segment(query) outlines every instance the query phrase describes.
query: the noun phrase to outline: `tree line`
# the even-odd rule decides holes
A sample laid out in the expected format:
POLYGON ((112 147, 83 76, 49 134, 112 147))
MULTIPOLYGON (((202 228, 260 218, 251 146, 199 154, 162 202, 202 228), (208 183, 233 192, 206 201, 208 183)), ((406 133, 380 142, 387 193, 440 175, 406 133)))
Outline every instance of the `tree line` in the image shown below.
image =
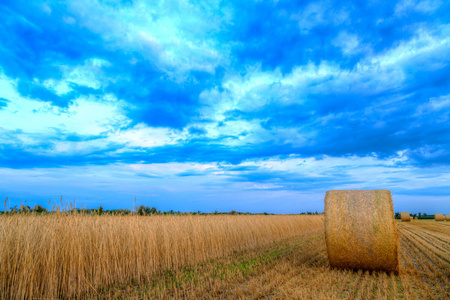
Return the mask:
MULTIPOLYGON (((54 207, 51 211, 41 205, 36 205, 32 208, 28 205, 21 205, 19 206, 16 205, 6 209, 2 213, 0 210, 0 214, 21 213, 50 214, 56 212, 63 212, 68 214, 75 213, 79 213, 91 215, 103 215, 107 214, 112 215, 125 215, 134 214, 142 216, 151 215, 274 215, 274 213, 270 213, 264 212, 260 213, 244 212, 233 210, 226 212, 221 212, 217 211, 211 212, 204 212, 200 211, 192 212, 184 212, 171 210, 169 211, 163 211, 159 210, 155 207, 151 207, 143 205, 136 206, 132 210, 128 209, 113 209, 109 210, 105 209, 101 206, 92 209, 84 208, 78 209, 74 207, 67 208, 54 207)), ((313 212, 307 211, 293 214, 308 215, 316 215, 321 214, 318 212, 313 212)))
MULTIPOLYGON (((434 219, 434 215, 430 215, 426 213, 419 212, 417 213, 410 213, 410 216, 414 218, 415 220, 416 216, 418 219, 434 219)), ((397 219, 401 219, 400 212, 396 212, 395 214, 395 218, 397 219)))

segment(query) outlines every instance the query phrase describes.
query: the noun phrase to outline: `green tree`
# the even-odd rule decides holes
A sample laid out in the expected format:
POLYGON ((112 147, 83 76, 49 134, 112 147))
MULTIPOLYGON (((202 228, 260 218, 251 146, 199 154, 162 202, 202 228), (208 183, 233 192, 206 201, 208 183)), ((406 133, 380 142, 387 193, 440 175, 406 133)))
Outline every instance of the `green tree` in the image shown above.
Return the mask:
POLYGON ((156 208, 151 208, 147 206, 143 205, 140 205, 137 210, 137 213, 140 215, 148 215, 154 213, 152 212, 156 212, 156 208))
POLYGON ((35 205, 33 209, 33 212, 40 213, 47 212, 47 209, 40 205, 35 205))

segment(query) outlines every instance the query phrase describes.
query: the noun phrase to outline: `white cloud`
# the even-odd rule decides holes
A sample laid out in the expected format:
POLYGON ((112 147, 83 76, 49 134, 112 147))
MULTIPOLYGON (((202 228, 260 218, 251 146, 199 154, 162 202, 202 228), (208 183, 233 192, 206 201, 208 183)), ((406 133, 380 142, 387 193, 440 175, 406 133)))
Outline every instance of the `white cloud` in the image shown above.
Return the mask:
MULTIPOLYGON (((446 172, 445 167, 435 169, 419 168, 408 166, 403 166, 399 163, 405 162, 408 158, 403 154, 407 151, 400 151, 397 155, 390 158, 380 159, 374 156, 358 157, 359 156, 343 157, 333 157, 325 156, 321 159, 309 158, 304 158, 294 155, 284 159, 273 157, 269 159, 257 159, 245 161, 238 166, 254 166, 259 167, 259 171, 270 175, 273 171, 275 181, 277 172, 288 178, 292 178, 292 182, 285 182, 282 184, 278 181, 250 182, 252 184, 271 184, 283 185, 283 189, 289 189, 289 184, 298 180, 300 184, 303 178, 308 178, 308 180, 319 181, 323 180, 321 184, 313 186, 309 190, 310 194, 313 190, 348 189, 386 189, 406 191, 413 189, 423 189, 432 188, 436 186, 447 186, 450 179, 450 174, 446 172)), ((234 174, 224 174, 229 176, 234 175, 241 175, 246 172, 234 172, 234 174)), ((245 186, 249 186, 247 182, 245 186)))
POLYGON ((116 99, 113 95, 106 94, 103 98, 87 97, 81 97, 72 101, 67 108, 61 108, 52 106, 50 102, 37 101, 23 97, 17 92, 17 81, 10 79, 3 75, 0 75, 0 96, 9 100, 8 106, 0 111, 0 127, 6 130, 14 131, 19 130, 24 137, 23 140, 26 143, 31 142, 30 139, 36 142, 47 137, 53 136, 59 132, 83 135, 97 135, 115 130, 129 124, 130 120, 123 114, 122 108, 126 106, 124 102, 116 99), (24 135, 28 135, 26 139, 24 135))
POLYGON ((63 19, 64 23, 72 25, 76 23, 76 21, 73 17, 69 16, 63 16, 63 19))
MULTIPOLYGON (((221 142, 227 145, 241 145, 259 143, 270 141, 277 143, 287 143, 299 146, 314 138, 315 134, 314 128, 307 127, 306 123, 291 124, 288 128, 281 128, 277 126, 271 129, 263 128, 261 124, 267 121, 268 115, 256 115, 248 120, 230 120, 226 118, 234 111, 238 111, 250 114, 257 111, 264 106, 275 104, 275 107, 294 104, 303 104, 309 100, 310 94, 331 94, 348 93, 362 95, 373 95, 380 92, 399 87, 403 83, 405 76, 402 69, 389 66, 383 67, 365 62, 350 70, 341 69, 338 65, 324 61, 318 65, 311 63, 293 68, 292 72, 283 75, 279 69, 271 71, 262 71, 259 66, 248 68, 245 75, 235 74, 229 74, 224 78, 221 89, 215 88, 201 92, 200 98, 202 106, 200 110, 200 119, 211 120, 216 122, 205 125, 198 123, 207 131, 206 138, 215 138, 226 135, 239 136, 239 139, 228 139, 221 142)), ((314 114, 314 111, 303 111, 304 114, 314 114)))
POLYGON ((450 95, 445 95, 443 96, 430 98, 429 105, 428 103, 429 108, 435 111, 438 111, 444 109, 450 108, 450 95))
POLYGON ((370 50, 366 45, 361 44, 361 40, 360 39, 356 34, 352 34, 345 31, 341 31, 336 38, 332 40, 332 44, 337 47, 341 49, 344 55, 350 55, 360 53, 360 52, 370 50))
MULTIPOLYGON (((66 155, 87 153, 97 150, 107 149, 112 142, 123 146, 118 152, 133 151, 135 147, 149 148, 159 146, 177 144, 187 139, 189 135, 187 129, 181 131, 168 128, 153 128, 141 123, 129 128, 131 121, 125 114, 125 108, 129 106, 126 102, 118 99, 112 94, 105 94, 99 98, 91 96, 82 96, 73 100, 66 109, 54 106, 49 102, 37 101, 21 96, 17 91, 17 80, 13 80, 0 73, 0 97, 8 100, 7 106, 0 110, 0 141, 7 143, 19 143, 24 147, 35 145, 52 143, 54 147, 34 151, 41 154, 62 154, 66 155), (81 141, 68 141, 59 139, 61 135, 74 135, 80 135, 81 141), (94 137, 98 138, 83 140, 83 137, 94 137)), ((103 64, 104 62, 94 61, 93 65, 103 64)))
POLYGON ((433 119, 435 123, 448 123, 450 120, 450 95, 442 95, 444 96, 430 98, 428 102, 421 105, 417 107, 415 116, 418 116, 428 114, 433 114, 433 119))
MULTIPOLYGON (((323 61, 318 64, 310 63, 294 67, 290 73, 284 74, 278 69, 263 71, 260 65, 248 66, 245 73, 228 73, 224 78, 220 89, 216 87, 202 92, 200 98, 202 104, 201 113, 201 119, 223 122, 230 111, 237 110, 250 113, 258 110, 262 107, 271 104, 302 104, 309 100, 309 95, 352 93, 362 96, 367 95, 375 95, 382 92, 401 88, 407 80, 412 68, 419 70, 432 70, 444 67, 450 60, 450 26, 441 26, 437 30, 429 31, 422 29, 418 29, 415 35, 409 40, 402 41, 390 49, 376 55, 370 53, 351 69, 345 69, 333 62, 323 61)), ((360 44, 358 37, 342 32, 341 38, 350 36, 351 45, 343 43, 344 51, 358 51, 360 44)), ((261 120, 245 121, 241 128, 251 128, 251 132, 259 131, 260 137, 272 138, 270 134, 261 134, 264 130, 258 127, 261 120)), ((224 129, 228 127, 221 125, 224 129)))
POLYGON ((124 150, 128 147, 132 148, 137 147, 149 148, 159 146, 176 144, 187 138, 187 134, 185 131, 184 133, 170 128, 157 128, 149 127, 142 123, 140 123, 131 128, 119 130, 109 135, 108 140, 114 142, 124 145, 124 150))
MULTIPOLYGON (((446 168, 415 168, 410 166, 400 167, 394 163, 401 160, 401 156, 389 159, 378 159, 374 157, 355 157, 339 158, 325 157, 321 160, 292 156, 285 159, 276 158, 246 161, 238 165, 229 165, 213 163, 190 163, 120 164, 78 166, 51 168, 17 169, 0 168, 4 180, 0 180, 0 188, 6 196, 10 196, 12 205, 31 199, 47 205, 49 198, 53 199, 50 207, 62 196, 70 201, 75 198, 78 208, 82 205, 92 208, 101 205, 106 208, 132 208, 136 196, 138 203, 153 206, 163 210, 199 210, 206 211, 223 210, 262 211, 286 213, 294 213, 309 210, 323 211, 323 197, 328 189, 388 189, 392 191, 396 212, 401 206, 410 207, 411 196, 404 200, 401 194, 413 189, 432 189, 437 186, 448 186, 450 178, 446 168), (223 171, 230 167, 244 167, 259 166, 258 172, 269 174, 279 172, 289 181, 254 180, 242 181, 248 171, 223 171), (319 182, 304 190, 298 190, 295 184, 307 184, 314 181, 319 182), (198 172, 199 176, 177 176, 185 172, 194 173, 198 172), (22 190, 24 185, 28 187, 27 191, 22 190), (302 178, 308 178, 307 183, 302 178)), ((426 206, 423 200, 413 207, 429 213, 438 208, 437 197, 427 196, 426 206)), ((441 208, 448 204, 448 195, 440 200, 441 208)))
POLYGON ((70 11, 81 25, 102 36, 106 44, 113 48, 119 48, 125 51, 137 51, 145 58, 151 61, 157 66, 175 79, 183 78, 184 72, 192 70, 199 70, 213 73, 217 65, 224 63, 227 59, 227 46, 216 41, 212 34, 221 30, 223 26, 229 23, 231 11, 221 4, 214 2, 209 2, 201 6, 192 4, 187 1, 133 1, 133 5, 124 5, 119 8, 109 6, 99 1, 77 1, 68 3, 70 11))
POLYGON ((415 11, 429 14, 434 12, 435 11, 442 5, 442 1, 440 0, 425 0, 421 1, 413 0, 403 0, 398 3, 395 8, 395 15, 398 16, 405 16, 407 15, 409 11, 415 11))
POLYGON ((446 66, 450 60, 450 25, 442 25, 436 28, 438 29, 432 31, 420 28, 416 31, 414 36, 410 40, 404 41, 400 41, 399 44, 383 53, 373 57, 370 59, 372 64, 385 68, 391 66, 398 68, 402 68, 412 66, 416 69, 422 69, 432 71, 446 66))
MULTIPOLYGON (((424 68, 428 70, 441 67, 449 61, 450 53, 450 31, 448 26, 442 26, 434 31, 418 30, 410 40, 403 41, 382 53, 374 55, 370 53, 351 69, 345 69, 333 62, 323 61, 318 64, 310 63, 292 68, 290 73, 284 74, 278 69, 263 71, 259 65, 247 66, 246 73, 229 73, 224 77, 221 87, 203 91, 200 96, 202 106, 200 110, 200 120, 214 120, 215 122, 197 125, 206 129, 206 137, 213 139, 229 134, 240 138, 222 140, 223 144, 234 146, 271 141, 277 143, 289 143, 299 146, 315 138, 314 127, 308 127, 300 122, 287 128, 275 127, 271 129, 263 128, 261 124, 265 122, 265 115, 257 115, 247 120, 240 120, 227 119, 234 110, 250 114, 257 111, 262 107, 274 104, 278 106, 293 104, 305 105, 311 95, 349 94, 367 96, 401 88, 410 74, 410 68, 424 68)), ((410 96, 406 95, 402 98, 383 99, 366 108, 367 113, 383 104, 383 111, 394 109, 392 103, 410 96)), ((429 110, 447 106, 447 99, 433 99, 424 109, 429 110)), ((352 42, 352 46, 342 44, 346 52, 356 51, 360 44, 357 37, 349 35, 358 42, 352 42)), ((318 122, 326 122, 328 117, 337 116, 319 116, 318 122)), ((314 110, 302 113, 314 114, 314 110)), ((382 121, 375 126, 384 126, 382 121)), ((341 38, 349 36, 343 32, 341 38)), ((443 114, 442 120, 447 119, 443 114)))
POLYGON ((348 12, 344 9, 337 9, 328 1, 320 1, 308 4, 302 11, 297 14, 292 15, 291 18, 298 21, 299 26, 301 34, 308 34, 311 29, 317 26, 322 25, 329 24, 338 25, 348 21, 348 12))
POLYGON ((90 88, 97 89, 103 88, 115 81, 106 74, 102 69, 103 67, 107 67, 111 65, 108 61, 96 58, 92 58, 85 61, 83 65, 79 65, 74 67, 70 66, 58 66, 63 74, 61 80, 52 79, 48 79, 40 83, 37 79, 33 79, 35 84, 40 84, 58 95, 63 95, 73 91, 72 86, 73 84, 90 88))
POLYGON ((42 11, 43 11, 49 15, 52 13, 52 9, 50 8, 48 4, 44 3, 44 5, 43 3, 41 7, 42 11))
POLYGON ((397 87, 402 83, 405 77, 401 68, 397 68, 389 66, 382 66, 368 62, 359 63, 352 70, 341 69, 339 65, 324 61, 318 65, 311 63, 293 68, 292 72, 284 75, 277 69, 270 71, 263 71, 258 67, 248 69, 246 75, 242 76, 237 74, 226 77, 222 84, 223 91, 219 92, 217 88, 205 91, 199 96, 205 106, 202 111, 205 116, 212 117, 219 121, 223 120, 226 112, 232 110, 241 110, 247 112, 254 111, 265 105, 272 103, 284 104, 303 103, 307 100, 309 94, 316 94, 345 93, 350 92, 362 95, 369 95, 397 87))
POLYGON ((219 169, 217 163, 163 163, 143 164, 126 164, 122 165, 122 167, 133 172, 146 174, 149 173, 156 176, 165 177, 172 177, 177 175, 177 174, 189 171, 195 171, 202 172, 209 171, 213 173, 219 169))

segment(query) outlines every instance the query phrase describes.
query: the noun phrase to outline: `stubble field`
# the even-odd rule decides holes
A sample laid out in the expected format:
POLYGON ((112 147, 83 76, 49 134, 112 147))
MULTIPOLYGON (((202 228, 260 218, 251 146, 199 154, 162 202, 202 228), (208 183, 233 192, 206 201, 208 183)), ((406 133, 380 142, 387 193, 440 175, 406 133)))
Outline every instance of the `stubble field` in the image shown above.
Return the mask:
POLYGON ((147 299, 187 298, 192 299, 450 299, 450 222, 436 222, 432 220, 416 220, 410 223, 397 223, 400 241, 400 274, 377 272, 329 269, 327 256, 322 216, 152 216, 144 217, 122 216, 18 216, 0 217, 0 270, 1 298, 44 298, 147 299))
POLYGON ((399 232, 400 244, 399 254, 400 258, 400 274, 363 271, 329 269, 323 228, 319 227, 313 230, 265 247, 237 253, 225 259, 213 261, 190 269, 155 277, 152 284, 142 287, 126 287, 111 289, 101 297, 137 298, 162 298, 245 299, 450 299, 450 223, 437 223, 432 220, 422 220, 409 223, 397 223, 399 232))

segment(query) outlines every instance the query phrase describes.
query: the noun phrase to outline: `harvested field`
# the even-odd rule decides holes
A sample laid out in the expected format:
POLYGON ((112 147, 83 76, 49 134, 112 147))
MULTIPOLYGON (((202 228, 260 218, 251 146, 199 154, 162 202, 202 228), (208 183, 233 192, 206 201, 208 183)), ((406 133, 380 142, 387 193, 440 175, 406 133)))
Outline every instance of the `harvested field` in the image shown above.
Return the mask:
POLYGON ((119 286, 103 291, 99 298, 140 298, 235 299, 450 299, 450 229, 440 223, 436 225, 433 220, 419 220, 413 223, 398 223, 400 246, 399 252, 400 260, 400 272, 397 276, 394 273, 329 269, 323 227, 266 246, 235 253, 227 258, 215 260, 189 268, 155 277, 146 286, 119 286))
MULTIPOLYGON (((135 229, 150 221, 173 226, 178 221, 185 222, 219 234, 221 230, 226 231, 231 218, 233 225, 229 240, 238 242, 228 244, 226 253, 207 256, 196 262, 156 270, 140 281, 121 280, 90 290, 79 298, 100 299, 231 299, 450 299, 450 225, 445 222, 436 223, 432 220, 418 220, 412 223, 396 222, 399 233, 400 246, 399 250, 400 268, 399 274, 373 271, 360 271, 333 269, 329 267, 324 234, 323 216, 210 216, 186 217, 145 217, 136 219, 138 223, 131 228, 135 229), (277 230, 285 227, 287 223, 294 223, 286 236, 281 236, 277 230), (255 241, 248 245, 239 238, 245 231, 255 241), (259 228, 272 228, 272 234, 254 236, 259 228), (244 230, 240 225, 250 228, 244 230)), ((133 217, 113 218, 106 228, 113 229, 114 222, 123 221, 132 223, 133 217)), ((193 243, 195 238, 202 239, 201 231, 194 231, 195 235, 188 237, 193 243)), ((109 219, 101 217, 82 217, 96 221, 109 219)), ((5 233, 4 221, 0 221, 1 234, 5 233)), ((96 239, 101 239, 99 234, 96 239)))

